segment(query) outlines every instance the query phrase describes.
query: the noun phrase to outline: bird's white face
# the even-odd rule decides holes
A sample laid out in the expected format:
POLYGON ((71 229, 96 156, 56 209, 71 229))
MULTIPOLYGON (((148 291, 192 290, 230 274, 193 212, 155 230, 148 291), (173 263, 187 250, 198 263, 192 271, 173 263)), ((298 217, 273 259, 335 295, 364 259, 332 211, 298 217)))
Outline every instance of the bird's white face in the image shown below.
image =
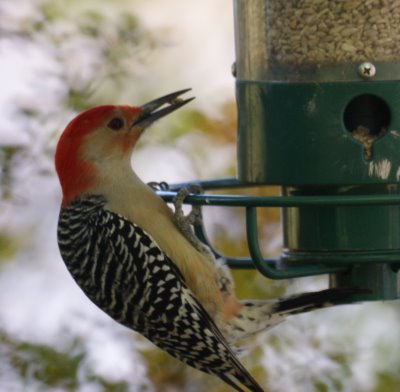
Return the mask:
POLYGON ((140 124, 135 124, 135 120, 137 120, 140 114, 140 108, 125 106, 116 106, 89 132, 82 138, 82 145, 77 158, 89 163, 98 164, 105 162, 110 162, 114 160, 119 161, 125 161, 129 160, 132 151, 144 129, 140 124))

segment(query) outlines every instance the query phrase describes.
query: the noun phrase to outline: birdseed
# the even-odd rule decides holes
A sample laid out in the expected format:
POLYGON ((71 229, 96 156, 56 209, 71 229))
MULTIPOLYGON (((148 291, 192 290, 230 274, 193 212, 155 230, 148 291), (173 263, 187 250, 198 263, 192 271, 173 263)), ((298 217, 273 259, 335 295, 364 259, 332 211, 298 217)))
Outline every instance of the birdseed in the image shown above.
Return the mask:
POLYGON ((384 134, 386 130, 382 128, 379 133, 376 134, 372 133, 370 129, 361 125, 360 125, 352 132, 352 136, 362 144, 364 148, 364 158, 369 161, 372 157, 372 147, 375 141, 384 134))
POLYGON ((354 62, 361 62, 366 60, 383 61, 398 61, 400 57, 400 0, 290 0, 286 1, 278 0, 265 0, 267 24, 268 52, 270 62, 280 64, 303 65, 327 65, 354 62))

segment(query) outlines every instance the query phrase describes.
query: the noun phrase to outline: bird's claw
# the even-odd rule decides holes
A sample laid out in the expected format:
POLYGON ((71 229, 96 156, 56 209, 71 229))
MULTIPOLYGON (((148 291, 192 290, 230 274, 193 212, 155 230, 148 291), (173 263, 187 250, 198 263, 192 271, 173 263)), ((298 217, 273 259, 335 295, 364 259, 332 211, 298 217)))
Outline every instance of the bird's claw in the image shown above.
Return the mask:
POLYGON ((178 191, 176 196, 172 199, 175 207, 175 219, 180 221, 180 224, 184 219, 184 225, 202 225, 203 221, 202 219, 201 206, 197 205, 192 206, 192 208, 189 214, 185 216, 183 210, 183 203, 185 198, 191 193, 195 194, 199 194, 203 193, 202 187, 196 184, 192 184, 188 187, 182 188, 178 191))
POLYGON ((153 182, 148 182, 147 185, 155 191, 166 191, 170 190, 170 188, 169 184, 163 181, 161 182, 151 181, 153 182))
POLYGON ((192 206, 192 209, 188 215, 185 215, 183 211, 183 202, 186 197, 191 193, 197 194, 202 193, 201 187, 197 185, 189 186, 190 187, 181 188, 177 193, 173 200, 174 206, 175 206, 174 221, 176 225, 188 241, 199 251, 208 255, 208 247, 199 240, 194 233, 191 225, 202 225, 203 221, 202 219, 201 206, 192 206))

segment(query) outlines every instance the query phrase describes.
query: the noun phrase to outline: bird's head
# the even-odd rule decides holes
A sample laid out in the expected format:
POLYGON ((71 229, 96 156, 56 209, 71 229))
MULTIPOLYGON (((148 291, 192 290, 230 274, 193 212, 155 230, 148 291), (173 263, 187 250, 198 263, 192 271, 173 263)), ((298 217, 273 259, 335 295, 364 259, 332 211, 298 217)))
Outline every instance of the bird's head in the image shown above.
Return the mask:
POLYGON ((55 165, 63 192, 63 206, 91 188, 100 177, 111 176, 113 173, 107 171, 117 170, 124 165, 129 165, 131 153, 142 133, 156 120, 174 111, 195 98, 184 99, 178 98, 191 89, 186 89, 162 97, 149 102, 141 106, 122 106, 104 105, 95 107, 79 114, 67 125, 58 142, 55 157, 55 165))

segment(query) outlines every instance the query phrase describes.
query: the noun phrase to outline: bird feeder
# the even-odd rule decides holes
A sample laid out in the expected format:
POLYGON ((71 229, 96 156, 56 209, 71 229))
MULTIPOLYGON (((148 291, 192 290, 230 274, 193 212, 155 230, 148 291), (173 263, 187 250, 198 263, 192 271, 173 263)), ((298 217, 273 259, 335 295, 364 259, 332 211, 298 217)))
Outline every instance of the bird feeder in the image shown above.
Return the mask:
MULTIPOLYGON (((371 293, 355 296, 354 300, 395 299, 400 297, 400 130, 400 0, 386 2, 354 0, 339 1, 321 0, 288 1, 274 0, 234 0, 236 54, 235 73, 238 116, 238 179, 217 180, 201 184, 205 190, 246 186, 279 185, 283 191, 280 197, 259 197, 208 195, 188 196, 187 201, 192 204, 244 206, 247 213, 247 234, 251 260, 229 260, 232 267, 254 265, 265 275, 274 279, 280 279, 319 274, 330 274, 331 287, 356 286, 369 289, 371 293), (263 260, 258 242, 256 215, 257 207, 282 206, 284 250, 278 260, 263 260)), ((197 226, 197 234, 206 241, 203 230, 197 226)), ((164 192, 165 199, 172 198, 172 193, 164 192)))

